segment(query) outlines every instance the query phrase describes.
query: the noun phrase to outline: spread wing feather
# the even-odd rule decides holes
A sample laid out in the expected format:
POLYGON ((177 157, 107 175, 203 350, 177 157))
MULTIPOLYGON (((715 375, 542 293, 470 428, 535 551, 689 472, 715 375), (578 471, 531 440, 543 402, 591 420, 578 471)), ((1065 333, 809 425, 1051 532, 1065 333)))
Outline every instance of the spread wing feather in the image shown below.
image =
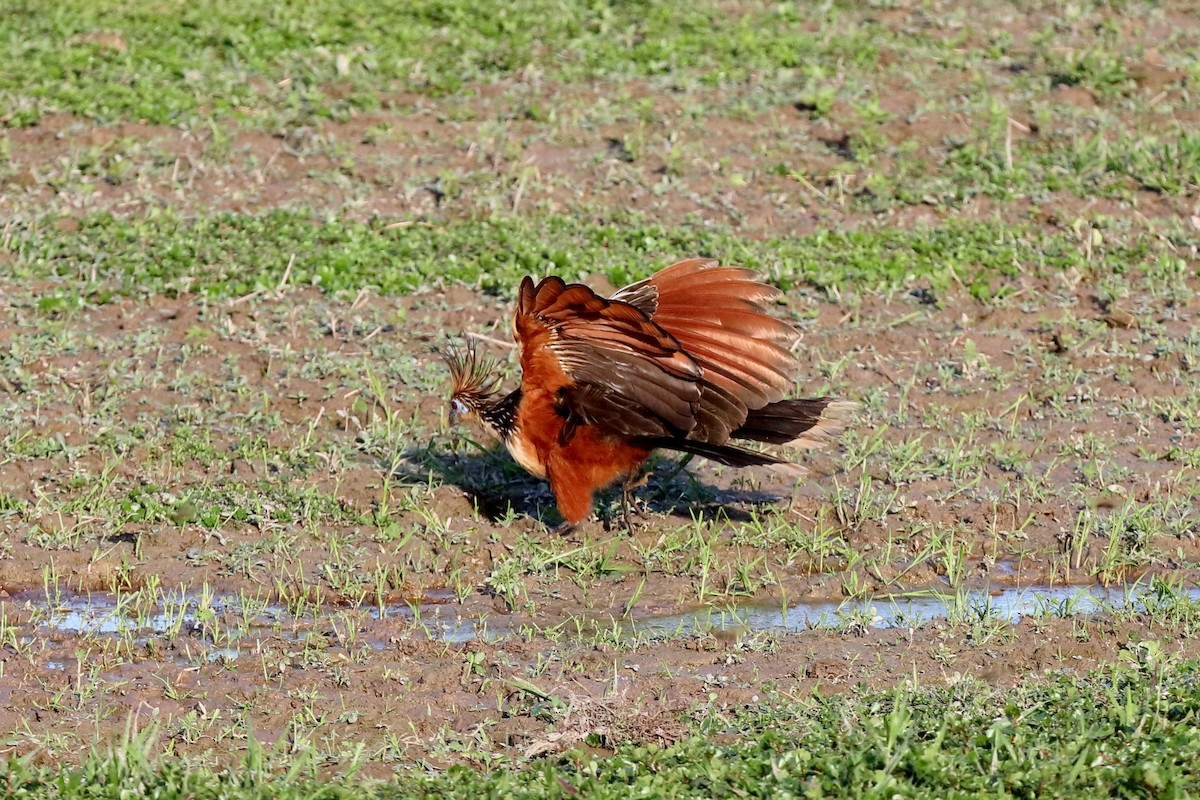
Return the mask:
POLYGON ((561 411, 568 419, 568 430, 583 421, 631 436, 683 436, 695 428, 702 370, 671 335, 653 322, 645 311, 622 301, 604 300, 583 284, 567 284, 558 277, 548 277, 535 286, 529 277, 522 282, 514 326, 521 349, 522 370, 526 377, 537 375, 541 384, 556 392, 561 411))
POLYGON ((675 338, 703 371, 700 381, 701 394, 696 425, 687 438, 721 445, 744 425, 750 412, 782 400, 793 384, 797 366, 790 348, 798 336, 789 325, 768 315, 762 305, 778 296, 778 290, 758 280, 753 271, 736 267, 722 267, 708 259, 689 259, 665 268, 646 280, 621 290, 639 298, 647 297, 647 285, 657 289, 652 319, 675 338))
POLYGON ((794 382, 798 364, 790 349, 798 337, 793 327, 767 314, 765 305, 779 295, 778 290, 760 281, 753 271, 700 258, 683 261, 615 292, 610 300, 596 295, 590 288, 551 277, 535 285, 530 277, 522 281, 514 324, 524 376, 537 376, 536 384, 556 394, 559 411, 567 419, 560 436, 568 440, 580 424, 594 425, 647 443, 696 453, 733 465, 777 463, 779 459, 726 445, 731 437, 773 444, 816 446, 839 431, 849 406, 824 399, 784 400, 794 382))

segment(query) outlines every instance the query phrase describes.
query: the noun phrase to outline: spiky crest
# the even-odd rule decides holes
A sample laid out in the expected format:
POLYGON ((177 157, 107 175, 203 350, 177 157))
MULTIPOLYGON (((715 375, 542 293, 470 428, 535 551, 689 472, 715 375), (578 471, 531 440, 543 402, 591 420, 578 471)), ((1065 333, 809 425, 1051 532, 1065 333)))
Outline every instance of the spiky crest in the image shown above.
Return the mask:
POLYGON ((450 373, 451 385, 451 398, 460 400, 469 407, 478 411, 495 397, 502 379, 498 369, 498 360, 488 355, 479 353, 472 341, 468 340, 464 345, 450 343, 436 351, 441 358, 445 362, 450 373))

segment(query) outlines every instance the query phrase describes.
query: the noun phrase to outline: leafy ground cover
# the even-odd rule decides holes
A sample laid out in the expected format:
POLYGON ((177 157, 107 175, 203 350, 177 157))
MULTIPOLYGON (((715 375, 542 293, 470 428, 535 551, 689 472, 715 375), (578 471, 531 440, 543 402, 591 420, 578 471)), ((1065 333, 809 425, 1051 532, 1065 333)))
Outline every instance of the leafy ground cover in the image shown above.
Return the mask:
MULTIPOLYGON (((974 797, 1185 796, 1196 787, 1200 744, 1195 724, 1197 701, 1194 669, 1164 661, 1160 650, 1151 647, 1126 651, 1128 661, 1078 679, 1060 677, 1000 691, 968 679, 942 688, 911 687, 854 698, 764 699, 764 707, 702 722, 708 737, 694 736, 667 747, 651 744, 619 745, 613 753, 583 752, 521 771, 495 770, 485 773, 461 766, 440 774, 403 777, 393 784, 373 786, 369 796, 468 796, 483 793, 513 797, 625 797, 642 794, 666 797, 739 796, 974 797)), ((176 762, 159 762, 153 737, 144 733, 128 738, 114 753, 89 756, 79 768, 36 768, 24 763, 10 764, 9 791, 17 797, 49 791, 61 796, 117 797, 130 790, 160 797, 320 797, 363 796, 362 792, 317 781, 320 765, 297 760, 286 772, 276 767, 282 753, 255 747, 239 770, 222 775, 190 771, 176 762)))
POLYGON ((0 3, 0 569, 0 733, 10 794, 102 797, 139 788, 166 796, 541 795, 1182 796, 1196 792, 1197 472, 1199 462, 1200 117, 1195 99, 1200 34, 1187 3, 829 4, 813 9, 766 3, 528 3, 487 14, 453 1, 397 4, 0 3), (794 486, 773 473, 656 459, 631 533, 614 524, 615 497, 572 538, 546 533, 557 520, 547 487, 445 420, 444 372, 431 348, 463 334, 506 360, 510 295, 521 275, 553 273, 615 286, 689 254, 750 265, 786 291, 775 311, 800 331, 801 392, 854 398, 863 408, 840 448, 807 456, 808 478, 794 486), (1056 588, 1016 619, 1000 599, 1047 586, 1056 588), (934 600, 938 619, 912 617, 908 602, 934 600))

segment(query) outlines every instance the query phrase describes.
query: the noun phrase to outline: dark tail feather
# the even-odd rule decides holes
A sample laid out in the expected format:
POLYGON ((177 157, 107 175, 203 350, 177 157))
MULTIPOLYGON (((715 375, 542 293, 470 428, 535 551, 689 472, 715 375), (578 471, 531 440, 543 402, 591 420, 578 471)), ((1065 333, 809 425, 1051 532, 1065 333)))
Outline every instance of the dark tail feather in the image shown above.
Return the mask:
MULTIPOLYGON (((821 447, 832 441, 844 429, 847 419, 859 407, 857 403, 826 398, 780 400, 748 414, 745 423, 731 433, 731 437, 751 440, 798 449, 821 447)), ((786 459, 728 444, 717 444, 690 439, 666 437, 640 437, 635 442, 650 449, 661 448, 691 453, 731 467, 771 466, 793 475, 803 475, 804 469, 786 459)))
POLYGON ((765 453, 757 452, 730 445, 720 445, 680 438, 659 437, 647 438, 636 439, 637 444, 653 449, 657 448, 668 449, 694 454, 725 465, 735 467, 780 465, 788 463, 765 453))
POLYGON ((857 404, 846 401, 837 401, 826 398, 784 400, 769 404, 761 409, 750 411, 745 422, 731 433, 731 437, 799 448, 814 448, 823 446, 834 439, 844 428, 848 417, 857 408, 857 404))
POLYGON ((823 413, 832 401, 827 398, 815 398, 811 399, 790 399, 771 403, 760 409, 750 411, 744 423, 739 427, 731 432, 731 437, 751 440, 774 444, 786 444, 820 424, 823 413))

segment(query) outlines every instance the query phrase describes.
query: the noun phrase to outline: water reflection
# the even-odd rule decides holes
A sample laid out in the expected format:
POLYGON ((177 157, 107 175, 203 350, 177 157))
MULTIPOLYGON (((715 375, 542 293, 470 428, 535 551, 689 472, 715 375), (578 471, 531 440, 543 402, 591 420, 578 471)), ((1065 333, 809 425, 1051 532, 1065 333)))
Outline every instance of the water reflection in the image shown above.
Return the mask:
MULTIPOLYGON (((314 617, 294 618, 281 605, 259 601, 184 596, 169 607, 134 614, 128 601, 120 602, 110 595, 69 595, 49 601, 32 594, 16 598, 31 612, 30 628, 83 635, 126 636, 137 642, 172 636, 196 636, 214 643, 210 657, 236 659, 239 645, 263 638, 281 638, 300 641, 313 635, 339 642, 348 627, 353 628, 353 639, 379 650, 395 639, 420 636, 451 643, 479 638, 500 639, 516 632, 517 618, 500 616, 483 619, 463 616, 460 608, 449 602, 392 604, 363 611, 323 608, 314 617)), ((795 632, 816 628, 911 628, 943 617, 958 622, 986 619, 1014 623, 1027 616, 1070 616, 1183 604, 1200 605, 1200 588, 1169 587, 1160 581, 1126 587, 1077 586, 1067 587, 1037 586, 996 590, 929 591, 840 601, 799 602, 774 606, 750 604, 720 610, 707 606, 675 614, 626 618, 617 623, 627 633, 654 636, 693 632, 795 632)), ((593 617, 592 625, 605 624, 593 617)))

